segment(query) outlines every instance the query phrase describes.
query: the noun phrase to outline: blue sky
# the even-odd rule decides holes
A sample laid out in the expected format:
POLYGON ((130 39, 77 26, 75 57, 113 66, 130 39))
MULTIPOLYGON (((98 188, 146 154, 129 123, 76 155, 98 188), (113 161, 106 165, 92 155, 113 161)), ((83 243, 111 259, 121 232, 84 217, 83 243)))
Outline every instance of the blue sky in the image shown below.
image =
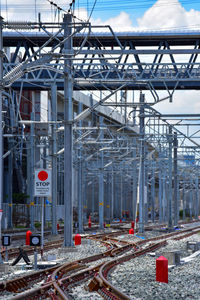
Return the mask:
MULTIPOLYGON (((134 27, 140 26, 140 28, 145 27, 149 28, 149 19, 153 20, 157 28, 164 27, 163 20, 164 19, 166 24, 170 26, 187 26, 193 24, 195 19, 198 17, 198 27, 200 28, 200 0, 156 0, 158 1, 150 0, 93 0, 75 0, 76 9, 81 8, 85 8, 90 13, 95 2, 96 4, 91 19, 97 23, 105 23, 112 18, 114 19, 109 25, 114 26, 117 18, 118 28, 121 28, 128 23, 130 31, 134 27), (142 19, 148 11, 148 16, 143 20, 138 23, 138 19, 142 19), (169 19, 179 20, 177 22, 169 22, 169 19), (124 13, 123 18, 121 18, 120 14, 124 13), (159 19, 159 15, 161 15, 160 20, 159 19), (193 9, 194 13, 191 13, 193 9)), ((30 20, 35 21, 39 11, 41 12, 43 21, 55 20, 56 13, 55 12, 55 8, 49 4, 50 0, 5 0, 0 0, 3 17, 9 20, 30 20)), ((68 11, 69 3, 73 0, 51 0, 59 6, 68 11)))
MULTIPOLYGON (((148 0, 140 1, 142 0, 134 0, 136 1, 128 0, 123 1, 121 0, 97 0, 96 3, 95 8, 92 15, 94 19, 100 18, 103 22, 110 18, 117 16, 122 11, 126 12, 129 14, 134 26, 137 24, 136 19, 142 17, 146 10, 153 6, 158 1, 148 0)), ((200 0, 193 0, 189 1, 187 0, 179 1, 184 8, 188 11, 192 9, 198 10, 200 11, 200 0)), ((79 0, 75 2, 77 7, 85 7, 88 11, 90 13, 93 6, 95 0, 79 0)), ((174 7, 174 11, 177 5, 176 0, 162 0, 162 9, 168 8, 170 6, 174 7)))
MULTIPOLYGON (((115 32, 121 31, 146 30, 158 30, 179 29, 177 30, 191 29, 200 30, 200 0, 179 0, 159 0, 155 1, 151 0, 124 0, 97 0, 91 21, 95 24, 110 25, 115 32)), ((48 0, 0 0, 1 6, 5 20, 35 21, 37 17, 38 12, 42 12, 42 21, 58 21, 53 17, 55 14, 55 9, 49 4, 48 0), (6 9, 6 2, 7 4, 7 12, 6 9)), ((167 101, 160 104, 158 109, 167 112, 171 111, 184 112, 189 112, 193 113, 200 110, 199 91, 188 91, 180 92, 175 92, 173 104, 171 104, 167 101)), ((87 8, 89 5, 89 14, 95 1, 96 0, 75 0, 76 8, 81 7, 87 8)), ((61 7, 67 10, 69 7, 70 0, 51 0, 61 7)), ((84 21, 87 19, 86 13, 84 21)))

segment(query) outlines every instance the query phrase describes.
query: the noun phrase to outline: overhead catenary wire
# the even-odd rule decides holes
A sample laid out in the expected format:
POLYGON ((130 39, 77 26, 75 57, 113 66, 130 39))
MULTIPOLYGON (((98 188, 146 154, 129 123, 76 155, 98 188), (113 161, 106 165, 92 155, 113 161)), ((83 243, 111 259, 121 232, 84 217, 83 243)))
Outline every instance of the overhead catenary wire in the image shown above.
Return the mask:
MULTIPOLYGON (((161 7, 165 6, 167 7, 182 4, 186 6, 189 5, 195 4, 199 4, 199 0, 182 0, 181 3, 180 3, 176 1, 168 1, 166 0, 161 3, 156 3, 157 1, 150 0, 146 0, 141 2, 140 0, 135 0, 134 2, 131 0, 124 0, 126 1, 117 0, 113 1, 113 0, 106 1, 108 0, 102 1, 103 0, 99 1, 98 6, 94 9, 97 11, 103 11, 108 8, 110 8, 113 10, 119 10, 123 9, 123 11, 126 9, 130 10, 147 9, 154 5, 158 6, 156 7, 161 7)), ((33 4, 26 3, 26 5, 23 1, 19 2, 19 0, 15 5, 14 3, 15 9, 22 11, 20 10, 24 10, 26 11, 32 7, 33 7, 33 4)), ((48 9, 45 4, 42 3, 38 4, 37 5, 38 10, 43 11, 47 11, 48 9)), ((79 4, 77 4, 77 7, 85 7, 89 6, 89 2, 83 1, 79 0, 79 4)), ((66 1, 60 1, 59 5, 52 1, 48 2, 52 2, 61 8, 61 6, 65 6, 66 5, 66 1)), ((2 10, 4 10, 6 5, 5 4, 1 4, 2 10)), ((9 3, 8 8, 12 7, 14 6, 10 4, 9 3)))

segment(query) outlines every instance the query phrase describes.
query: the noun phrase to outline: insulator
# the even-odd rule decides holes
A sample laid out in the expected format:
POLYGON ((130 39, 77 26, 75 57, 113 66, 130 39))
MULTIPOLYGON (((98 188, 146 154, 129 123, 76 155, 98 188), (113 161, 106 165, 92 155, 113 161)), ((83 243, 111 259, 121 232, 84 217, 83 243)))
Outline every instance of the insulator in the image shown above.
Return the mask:
POLYGON ((5 75, 3 81, 6 82, 13 82, 11 81, 15 78, 21 77, 23 74, 22 68, 22 64, 19 65, 15 67, 9 72, 5 75))
POLYGON ((34 24, 32 24, 29 22, 24 22, 13 21, 5 23, 4 22, 4 27, 6 27, 8 29, 26 30, 31 30, 36 28, 34 24))

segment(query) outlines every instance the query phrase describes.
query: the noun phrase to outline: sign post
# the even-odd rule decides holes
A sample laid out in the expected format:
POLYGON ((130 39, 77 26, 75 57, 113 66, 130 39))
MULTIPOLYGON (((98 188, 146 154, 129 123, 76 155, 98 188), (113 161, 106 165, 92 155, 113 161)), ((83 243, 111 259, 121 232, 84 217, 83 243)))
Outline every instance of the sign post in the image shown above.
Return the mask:
POLYGON ((42 198, 42 208, 41 227, 41 257, 43 257, 44 239, 44 201, 45 197, 47 197, 51 196, 52 192, 50 191, 52 190, 51 185, 51 170, 39 169, 37 170, 35 170, 35 176, 34 193, 36 197, 38 197, 42 198))
POLYGON ((34 246, 34 269, 37 270, 37 247, 40 246, 41 242, 40 240, 40 236, 34 235, 33 234, 30 238, 30 245, 33 246, 34 246))
POLYGON ((6 235, 2 236, 2 244, 5 248, 5 261, 8 262, 8 251, 7 247, 10 246, 10 236, 4 236, 6 235))
POLYGON ((47 197, 51 196, 51 170, 37 169, 39 170, 35 170, 35 174, 34 195, 37 197, 47 197))

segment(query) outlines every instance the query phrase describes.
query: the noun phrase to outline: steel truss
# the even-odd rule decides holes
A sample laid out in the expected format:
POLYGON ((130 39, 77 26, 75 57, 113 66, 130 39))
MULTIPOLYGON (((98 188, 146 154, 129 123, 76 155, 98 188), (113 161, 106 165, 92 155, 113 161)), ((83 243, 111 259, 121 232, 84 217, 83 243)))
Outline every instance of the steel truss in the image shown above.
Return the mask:
MULTIPOLYGON (((148 89, 155 91, 160 89, 164 90, 185 89, 199 89, 200 67, 199 54, 200 54, 198 34, 191 31, 186 34, 180 33, 172 33, 158 34, 154 33, 130 34, 115 34, 109 26, 92 26, 89 24, 73 24, 73 51, 69 54, 74 58, 73 65, 74 89, 117 89, 122 83, 126 85, 126 89, 148 89), (98 30, 102 30, 106 33, 98 33, 98 30)), ((19 32, 17 25, 4 23, 4 27, 15 29, 16 33, 4 31, 4 46, 12 48, 13 53, 11 57, 6 57, 7 62, 4 63, 4 74, 7 74, 15 67, 19 60, 23 63, 29 60, 29 66, 26 66, 25 75, 19 80, 16 79, 12 86, 19 89, 22 81, 25 88, 30 88, 34 89, 34 85, 39 86, 36 88, 49 88, 52 82, 56 82, 59 89, 63 89, 64 56, 62 52, 63 44, 62 23, 58 25, 57 33, 52 34, 48 28, 47 30, 45 24, 30 25, 31 33, 19 32), (40 46, 42 51, 37 52, 40 46), (39 63, 38 58, 42 61, 39 63)), ((9 85, 10 81, 5 79, 4 86, 9 85)))
MULTIPOLYGON (((20 95, 23 89, 40 90, 51 90, 52 106, 56 110, 56 88, 64 90, 65 114, 61 123, 57 123, 57 118, 52 116, 51 137, 39 138, 37 143, 52 147, 50 155, 46 158, 54 168, 58 168, 58 198, 61 202, 66 195, 61 189, 60 177, 67 178, 77 177, 79 212, 79 231, 83 231, 83 219, 86 224, 87 210, 92 208, 92 215, 98 208, 101 228, 103 227, 104 211, 108 221, 114 217, 122 217, 124 210, 130 210, 133 220, 137 215, 137 206, 139 202, 140 224, 140 231, 143 232, 144 223, 148 222, 150 212, 153 223, 159 207, 159 222, 168 221, 168 226, 177 225, 180 200, 180 190, 184 189, 183 204, 183 214, 189 206, 190 217, 196 216, 200 206, 198 197, 199 183, 199 153, 198 132, 189 132, 188 128, 193 127, 194 123, 188 123, 183 119, 195 117, 184 115, 173 124, 169 121, 170 116, 163 116, 150 106, 162 100, 156 90, 167 90, 171 102, 175 89, 199 89, 200 66, 199 57, 199 37, 197 33, 179 34, 172 33, 162 34, 115 34, 109 26, 92 26, 88 23, 72 23, 68 21, 59 24, 31 23, 25 24, 32 32, 18 32, 24 24, 4 23, 4 28, 14 29, 15 33, 4 31, 4 46, 14 51, 12 55, 4 55, 4 74, 1 84, 5 97, 12 99, 7 109, 12 111, 18 130, 19 110, 19 104, 15 98, 13 90, 20 95), (77 116, 73 115, 74 106, 72 99, 72 89, 83 90, 106 90, 106 96, 96 103, 91 96, 89 108, 78 103, 77 116), (138 102, 127 102, 126 94, 129 89, 150 90, 155 100, 148 104, 142 93, 138 102), (97 109, 104 105, 120 106, 124 108, 123 121, 118 122, 97 109), (125 90, 121 93, 120 101, 110 102, 110 98, 120 90, 125 90), (128 105, 133 107, 133 117, 127 109, 128 105), (186 132, 178 129, 177 126, 187 127, 186 132), (68 176, 64 175, 68 166, 70 170, 68 176), (73 175, 72 163, 77 174, 73 175), (158 204, 154 201, 158 192, 158 204), (189 201, 185 194, 190 191, 189 201), (66 152, 66 146, 69 141, 69 148, 66 152), (98 30, 108 31, 102 34, 98 30), (50 32, 53 26, 54 32, 50 32)), ((8 151, 20 143, 20 148, 14 150, 19 162, 22 162, 22 149, 26 141, 26 134, 22 133, 19 139, 13 134, 8 151)), ((33 113, 31 119, 31 137, 27 147, 33 155, 35 117, 33 113)), ((66 245, 71 246, 72 227, 66 236, 66 245)), ((67 204, 72 208, 71 182, 68 181, 70 191, 67 204)), ((53 233, 55 234, 56 215, 53 219, 53 233)), ((32 171, 35 163, 32 158, 29 163, 32 171)), ((54 193, 53 208, 56 204, 56 193, 54 193)), ((67 224, 71 226, 71 214, 67 224)), ((11 134, 13 130, 14 124, 11 124, 11 134)), ((32 223, 34 218, 32 213, 32 223)))

